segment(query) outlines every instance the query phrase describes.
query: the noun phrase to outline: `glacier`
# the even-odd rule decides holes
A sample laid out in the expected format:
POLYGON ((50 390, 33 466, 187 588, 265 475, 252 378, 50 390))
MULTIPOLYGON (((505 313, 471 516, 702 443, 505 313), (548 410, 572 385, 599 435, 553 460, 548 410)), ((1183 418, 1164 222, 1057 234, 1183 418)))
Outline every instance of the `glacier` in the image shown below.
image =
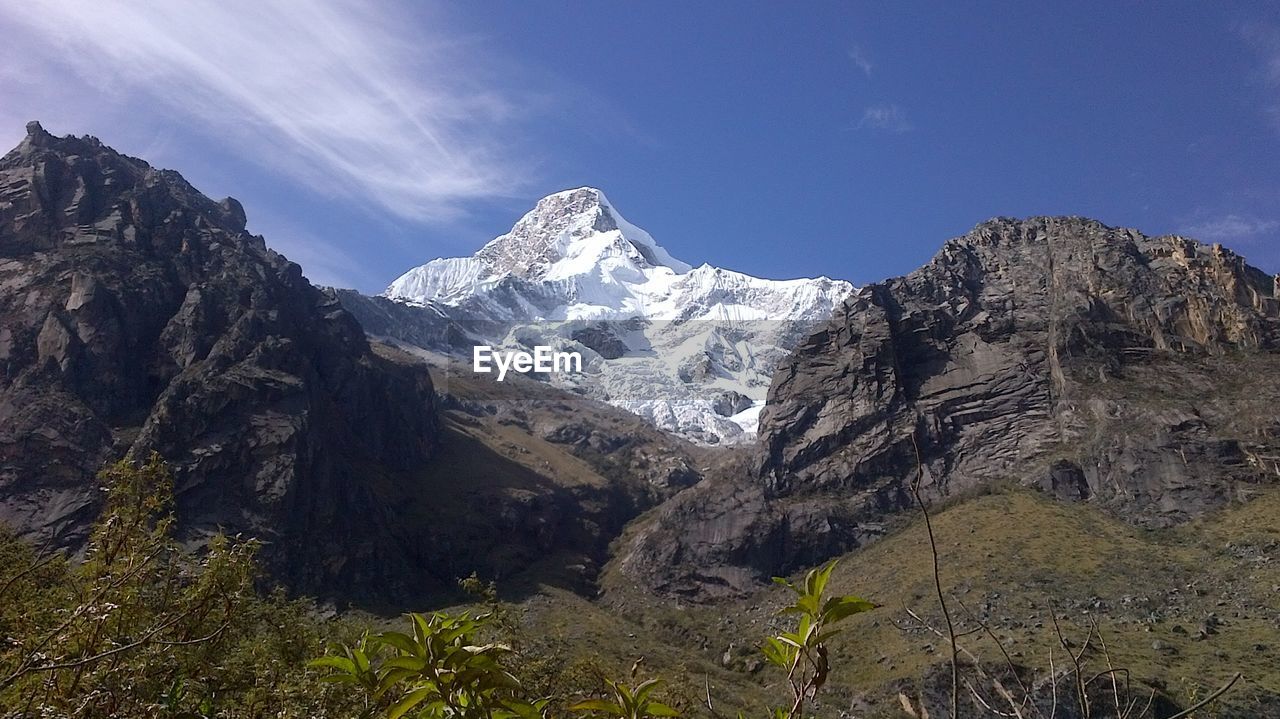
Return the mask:
POLYGON ((487 243, 471 257, 436 258, 399 276, 382 294, 389 300, 429 310, 432 317, 447 318, 468 340, 424 349, 469 355, 468 342, 515 349, 543 345, 583 354, 584 372, 541 377, 575 393, 633 411, 658 427, 703 444, 734 444, 752 441, 774 369, 800 341, 826 320, 855 289, 850 283, 825 277, 785 280, 763 279, 706 264, 694 267, 673 257, 644 230, 626 221, 599 189, 583 187, 545 196, 506 233, 487 243))

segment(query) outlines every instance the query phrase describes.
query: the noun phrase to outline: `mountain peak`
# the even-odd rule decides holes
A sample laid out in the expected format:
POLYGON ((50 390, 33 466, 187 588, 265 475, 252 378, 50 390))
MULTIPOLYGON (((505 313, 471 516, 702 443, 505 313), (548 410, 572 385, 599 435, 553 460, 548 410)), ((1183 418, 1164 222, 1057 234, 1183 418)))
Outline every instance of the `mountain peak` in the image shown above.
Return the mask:
POLYGON ((25 127, 26 133, 24 137, 18 145, 4 155, 7 159, 10 155, 27 156, 35 154, 42 148, 48 148, 56 142, 57 138, 43 128, 39 121, 34 120, 27 123, 25 127))
POLYGON ((602 190, 588 185, 576 188, 568 189, 552 193, 540 199, 536 204, 551 203, 578 200, 588 203, 603 204, 607 205, 607 199, 602 190))
MULTIPOLYGON (((549 194, 537 202, 508 232, 496 238, 472 256, 433 260, 395 279, 383 296, 413 305, 430 305, 424 332, 413 331, 410 344, 442 334, 434 329, 441 317, 472 329, 469 342, 503 347, 510 342, 576 348, 584 353, 591 370, 580 376, 547 378, 583 395, 607 401, 644 417, 658 427, 709 445, 747 441, 754 435, 755 422, 776 365, 816 325, 826 321, 853 289, 849 283, 827 279, 767 280, 703 264, 697 269, 670 256, 647 232, 627 222, 598 188, 582 187, 549 194)), ((454 353, 459 344, 425 348, 454 353)))
POLYGON ((607 232, 618 229, 616 213, 601 190, 589 186, 549 194, 536 202, 534 208, 522 218, 512 230, 512 235, 523 227, 543 233, 558 231, 563 224, 565 229, 587 227, 597 232, 607 232))
POLYGON ((513 226, 511 231, 494 239, 476 253, 475 258, 489 265, 496 274, 512 275, 527 279, 541 279, 550 275, 588 271, 608 258, 639 268, 665 267, 679 275, 691 270, 689 265, 674 258, 656 243, 648 233, 626 221, 608 200, 601 190, 590 186, 553 193, 543 198, 513 226))

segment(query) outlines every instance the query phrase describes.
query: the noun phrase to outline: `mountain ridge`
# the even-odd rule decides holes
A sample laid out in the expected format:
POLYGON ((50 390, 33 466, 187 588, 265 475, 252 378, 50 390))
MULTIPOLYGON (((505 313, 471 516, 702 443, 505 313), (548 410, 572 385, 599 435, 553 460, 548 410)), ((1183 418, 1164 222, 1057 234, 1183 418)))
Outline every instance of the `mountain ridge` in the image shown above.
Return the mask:
POLYGON ((81 548, 103 496, 96 473, 108 462, 160 453, 174 475, 177 538, 196 551, 218 531, 260 540, 266 574, 293 592, 382 611, 397 611, 457 595, 457 579, 477 571, 519 591, 543 582, 589 594, 610 542, 632 517, 700 479, 703 454, 630 414, 519 376, 503 383, 453 371, 371 338, 336 291, 312 287, 299 268, 246 230, 246 213, 236 200, 212 201, 176 173, 118 153, 94 138, 55 137, 33 123, 25 141, 0 160, 0 525, 34 543, 74 553, 81 548))
POLYGON ((773 377, 751 477, 703 483, 678 496, 635 528, 614 561, 621 575, 669 594, 701 598, 740 593, 766 577, 811 565, 883 537, 887 520, 913 506, 908 489, 920 467, 923 495, 935 502, 1004 482, 1027 485, 1067 501, 1095 503, 1141 526, 1180 524, 1230 502, 1247 500, 1280 476, 1280 419, 1272 408, 1280 398, 1280 313, 1275 280, 1228 250, 1175 236, 1155 237, 1077 217, 1037 217, 1024 220, 994 219, 945 244, 930 262, 911 274, 869 285, 851 296, 832 320, 802 343, 773 377))
POLYGON ((265 541, 263 557, 270 572, 296 588, 321 594, 408 589, 395 570, 419 551, 402 543, 400 528, 378 496, 374 476, 394 476, 434 455, 438 438, 431 380, 425 370, 389 361, 373 352, 358 322, 303 277, 301 270, 245 230, 246 213, 233 198, 214 203, 178 175, 116 152, 92 137, 55 137, 33 121, 24 140, 0 162, 0 419, 0 520, 28 538, 57 547, 78 548, 101 498, 95 474, 108 461, 160 452, 173 468, 181 538, 197 546, 215 532, 244 533, 265 541))

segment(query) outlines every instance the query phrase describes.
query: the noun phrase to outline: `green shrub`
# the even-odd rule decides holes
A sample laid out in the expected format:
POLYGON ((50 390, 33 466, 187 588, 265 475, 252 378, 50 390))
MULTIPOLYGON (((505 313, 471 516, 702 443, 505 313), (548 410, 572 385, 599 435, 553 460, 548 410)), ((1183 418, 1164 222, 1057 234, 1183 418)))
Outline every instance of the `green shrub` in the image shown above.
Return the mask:
POLYGON ((363 637, 358 643, 333 645, 329 654, 311 662, 311 667, 329 670, 323 681, 355 687, 361 697, 363 717, 384 709, 389 719, 405 716, 465 719, 538 719, 543 715, 548 701, 524 699, 521 684, 501 663, 511 650, 507 645, 495 642, 483 643, 478 637, 491 618, 491 614, 451 614, 439 612, 430 615, 409 614, 411 633, 389 632, 363 637))
POLYGON ((791 707, 779 707, 774 710, 774 716, 795 719, 804 716, 805 704, 813 700, 828 678, 831 668, 827 642, 842 631, 834 626, 848 617, 874 609, 877 605, 856 596, 824 597, 827 585, 838 561, 832 561, 823 567, 811 570, 798 586, 783 578, 775 578, 775 582, 790 589, 795 596, 794 603, 784 608, 780 613, 797 616, 796 629, 767 638, 762 651, 767 661, 786 672, 786 680, 792 695, 791 707))
POLYGON ((6 716, 111 717, 276 717, 342 715, 351 699, 309 678, 302 664, 322 646, 323 627, 307 603, 288 600, 279 592, 261 598, 254 587, 256 543, 218 536, 196 557, 187 552, 172 538, 172 479, 159 456, 139 465, 120 461, 98 475, 106 494, 103 510, 90 535, 83 563, 72 563, 58 555, 39 556, 12 536, 0 537, 0 710, 6 716))

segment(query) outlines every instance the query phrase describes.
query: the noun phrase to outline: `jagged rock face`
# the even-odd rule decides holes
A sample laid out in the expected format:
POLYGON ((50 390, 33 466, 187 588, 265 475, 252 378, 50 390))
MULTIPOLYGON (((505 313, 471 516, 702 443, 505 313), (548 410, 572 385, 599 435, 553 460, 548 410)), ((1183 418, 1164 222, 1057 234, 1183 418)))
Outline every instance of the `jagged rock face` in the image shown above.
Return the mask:
POLYGON ((1168 525, 1252 494, 1257 485, 1280 476, 1280 354, 1280 313, 1274 280, 1229 251, 1178 237, 1152 237, 1079 218, 1036 218, 1024 221, 996 219, 947 244, 929 264, 909 275, 864 288, 851 297, 830 324, 801 345, 775 376, 762 418, 758 482, 707 483, 664 506, 619 556, 624 572, 668 592, 702 596, 742 591, 747 580, 821 561, 881 535, 885 515, 910 506, 909 485, 920 465, 923 493, 932 501, 1002 481, 1034 485, 1065 499, 1098 502, 1143 525, 1168 525), (777 539, 759 548, 762 535, 777 539))
MULTIPOLYGON (((1048 218, 1019 222, 1000 220, 984 224, 962 239, 950 241, 929 265, 906 277, 867 288, 847 303, 842 317, 806 343, 775 378, 764 420, 766 453, 761 472, 771 489, 782 494, 800 487, 862 487, 870 479, 899 473, 902 465, 914 466, 913 431, 928 463, 926 480, 940 494, 996 479, 1023 480, 1028 461, 1081 438, 1088 422, 1079 416, 1109 383, 1124 383, 1154 361, 1174 354, 1224 354, 1231 350, 1275 350, 1280 339, 1280 322, 1272 279, 1221 247, 1211 248, 1177 237, 1152 238, 1075 218, 1048 218)), ((1089 493, 1108 491, 1099 480, 1089 493)))
POLYGON ((407 556, 372 485, 374 479, 412 468, 432 455, 437 435, 430 379, 424 369, 393 363, 374 354, 355 320, 303 278, 300 269, 245 232, 245 213, 234 199, 213 203, 176 174, 121 155, 90 138, 55 138, 33 123, 24 142, 0 161, 0 520, 36 540, 74 547, 82 538, 100 497, 93 475, 106 460, 158 450, 175 468, 180 526, 194 542, 219 528, 263 538, 268 566, 300 590, 344 593, 358 585, 391 577, 407 556))

